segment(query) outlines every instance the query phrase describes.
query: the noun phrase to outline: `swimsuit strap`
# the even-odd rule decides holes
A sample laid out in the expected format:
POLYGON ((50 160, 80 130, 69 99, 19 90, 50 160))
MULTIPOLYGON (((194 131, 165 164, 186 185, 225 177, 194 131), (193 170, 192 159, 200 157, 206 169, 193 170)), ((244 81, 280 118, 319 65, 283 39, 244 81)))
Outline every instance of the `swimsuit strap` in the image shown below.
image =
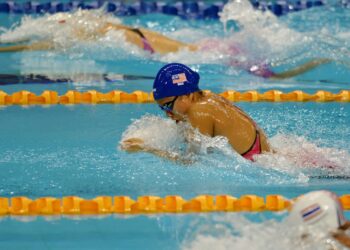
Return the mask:
POLYGON ((144 35, 140 30, 141 29, 135 28, 131 28, 133 29, 128 29, 131 31, 139 35, 143 43, 143 49, 150 52, 150 53, 154 53, 155 52, 154 50, 147 39, 144 35))
POLYGON ((137 28, 131 28, 133 29, 128 29, 131 31, 137 34, 142 38, 145 38, 144 34, 137 28))

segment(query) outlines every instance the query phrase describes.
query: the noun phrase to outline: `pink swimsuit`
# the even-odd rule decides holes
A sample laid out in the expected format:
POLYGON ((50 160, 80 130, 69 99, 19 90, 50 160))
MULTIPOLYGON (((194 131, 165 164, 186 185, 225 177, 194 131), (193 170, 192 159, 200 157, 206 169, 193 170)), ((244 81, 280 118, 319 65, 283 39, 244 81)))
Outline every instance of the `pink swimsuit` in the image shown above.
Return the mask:
POLYGON ((210 51, 217 50, 222 53, 226 55, 231 55, 232 59, 229 60, 228 64, 237 68, 242 69, 248 72, 253 75, 265 78, 270 78, 276 75, 267 64, 263 62, 255 61, 247 60, 249 61, 240 61, 235 58, 239 55, 247 55, 248 53, 246 52, 236 44, 232 43, 228 44, 223 43, 220 39, 208 39, 201 42, 199 46, 201 51, 210 51))
POLYGON ((144 50, 148 51, 152 54, 155 52, 153 48, 152 48, 150 44, 146 38, 142 38, 143 46, 144 50))
POLYGON ((139 29, 135 28, 129 30, 139 35, 142 41, 143 45, 143 49, 150 52, 152 55, 155 52, 153 48, 152 47, 149 42, 144 35, 139 29))
POLYGON ((269 66, 263 63, 255 63, 251 62, 247 63, 243 63, 235 60, 230 61, 230 65, 245 70, 251 74, 253 74, 253 75, 265 78, 270 78, 276 75, 275 74, 272 70, 271 70, 269 66))
POLYGON ((260 135, 257 129, 256 131, 256 136, 255 140, 253 144, 249 150, 242 154, 241 155, 245 158, 251 161, 254 161, 254 155, 261 154, 261 150, 260 135))
POLYGON ((235 106, 234 106, 241 114, 251 120, 255 127, 256 132, 256 136, 254 142, 250 148, 244 153, 241 154, 243 158, 250 160, 250 161, 254 161, 254 155, 260 154, 262 153, 260 137, 260 134, 257 128, 257 124, 240 109, 239 107, 235 106))

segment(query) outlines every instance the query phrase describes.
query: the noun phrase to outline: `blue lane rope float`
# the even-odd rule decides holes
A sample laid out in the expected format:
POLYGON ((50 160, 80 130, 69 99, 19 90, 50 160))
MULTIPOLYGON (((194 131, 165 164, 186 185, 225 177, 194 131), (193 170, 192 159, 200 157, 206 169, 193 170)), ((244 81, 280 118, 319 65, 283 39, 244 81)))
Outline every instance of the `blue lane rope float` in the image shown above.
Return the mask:
MULTIPOLYGON (((78 9, 96 9, 106 5, 107 11, 113 13, 118 16, 126 16, 153 13, 161 13, 171 15, 176 15, 186 19, 218 19, 219 17, 218 13, 220 12, 227 1, 219 1, 212 3, 208 3, 201 1, 186 1, 171 3, 152 1, 148 1, 142 0, 127 4, 122 1, 110 1, 99 0, 90 2, 82 1, 54 2, 39 3, 34 1, 28 1, 23 3, 19 3, 14 1, 6 1, 0 2, 0 12, 6 13, 23 14, 36 14, 51 13, 66 12, 78 9)), ((262 11, 269 10, 277 16, 314 7, 321 6, 326 4, 325 0, 316 0, 292 1, 284 0, 274 1, 250 0, 254 8, 262 10, 262 11)), ((341 5, 345 7, 349 6, 348 0, 342 0, 341 5)))

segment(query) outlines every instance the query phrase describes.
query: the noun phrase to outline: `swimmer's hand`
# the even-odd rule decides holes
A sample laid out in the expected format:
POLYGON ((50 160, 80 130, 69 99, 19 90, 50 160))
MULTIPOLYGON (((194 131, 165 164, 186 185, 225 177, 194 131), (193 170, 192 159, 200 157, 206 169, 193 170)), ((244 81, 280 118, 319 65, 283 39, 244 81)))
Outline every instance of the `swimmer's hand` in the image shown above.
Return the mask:
POLYGON ((121 144, 121 149, 122 149, 128 152, 134 152, 143 151, 145 148, 144 141, 142 139, 138 138, 130 138, 126 140, 124 140, 121 144))
POLYGON ((186 159, 180 156, 179 154, 158 149, 149 147, 145 145, 143 140, 139 138, 132 138, 122 141, 121 143, 121 149, 131 153, 136 152, 141 152, 139 151, 151 153, 158 156, 183 164, 187 165, 193 163, 193 161, 189 159, 186 159))

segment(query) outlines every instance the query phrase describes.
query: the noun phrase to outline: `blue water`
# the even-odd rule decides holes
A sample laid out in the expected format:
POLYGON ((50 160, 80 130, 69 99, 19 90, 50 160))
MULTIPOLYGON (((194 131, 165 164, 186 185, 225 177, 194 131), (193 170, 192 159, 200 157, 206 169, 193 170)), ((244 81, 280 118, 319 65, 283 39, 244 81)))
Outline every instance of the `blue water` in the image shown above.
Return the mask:
MULTIPOLYGON (((188 167, 164 160, 147 153, 129 154, 117 149, 123 133, 133 119, 141 118, 145 113, 162 116, 156 105, 148 104, 128 104, 124 105, 70 106, 54 106, 49 108, 37 107, 24 108, 16 106, 7 107, 1 111, 3 121, 0 126, 2 133, 2 141, 0 145, 1 181, 6 184, 1 187, 0 196, 16 196, 23 195, 31 197, 77 195, 88 198, 100 195, 127 195, 135 197, 147 194, 162 196, 169 194, 177 194, 190 198, 202 193, 220 194, 227 193, 238 196, 245 193, 255 193, 263 196, 269 193, 282 193, 290 198, 311 188, 330 188, 344 194, 348 189, 348 179, 319 179, 319 174, 312 173, 307 175, 312 178, 306 182, 298 179, 300 175, 271 169, 261 169, 258 164, 253 164, 236 157, 227 156, 222 153, 200 156, 194 165, 188 167)), ((295 103, 281 104, 266 103, 254 104, 243 103, 238 105, 248 112, 265 130, 268 136, 272 137, 279 133, 305 137, 309 141, 317 142, 319 146, 344 149, 350 151, 348 143, 350 136, 348 125, 350 121, 348 105, 335 103, 323 104, 308 103, 304 104, 295 103)))
MULTIPOLYGON (((143 115, 164 122, 165 117, 155 104, 87 105, 42 107, 38 106, 28 107, 11 106, 0 108, 0 169, 0 197, 26 196, 33 198, 48 196, 59 197, 73 195, 90 198, 100 195, 128 195, 134 198, 143 195, 165 196, 176 193, 188 199, 200 194, 228 194, 239 197, 244 194, 254 194, 264 196, 277 193, 292 198, 311 190, 328 189, 340 195, 350 193, 349 186, 350 167, 349 163, 350 117, 350 106, 346 103, 237 103, 241 108, 251 115, 273 140, 275 146, 294 150, 301 141, 310 149, 309 143, 322 149, 331 148, 331 153, 324 152, 325 156, 343 152, 340 156, 343 163, 341 170, 331 171, 285 165, 281 158, 268 158, 277 164, 272 166, 261 161, 253 164, 233 154, 228 156, 223 148, 219 148, 212 154, 199 155, 193 165, 187 166, 167 161, 146 153, 128 154, 117 148, 124 132, 134 120, 145 119, 143 115), (283 141, 280 136, 295 138, 283 141)), ((214 238, 219 247, 225 248, 227 241, 221 241, 219 228, 224 227, 230 236, 242 233, 241 239, 250 239, 241 230, 247 225, 257 234, 259 225, 264 225, 278 233, 278 226, 269 224, 270 218, 281 224, 286 214, 265 213, 257 214, 227 215, 219 213, 196 215, 119 216, 73 218, 51 217, 4 217, 0 223, 0 249, 178 249, 186 247, 196 249, 185 244, 196 242, 206 244, 206 240, 214 238), (203 232, 208 238, 198 238, 203 232), (236 231, 230 232, 230 227, 235 227, 236 231)), ((140 52, 130 55, 127 49, 118 45, 110 47, 100 43, 83 43, 67 51, 10 53, 0 54, 0 73, 58 75, 80 80, 58 84, 19 84, 0 86, 1 90, 11 93, 24 89, 40 94, 45 89, 54 90, 62 94, 71 89, 82 91, 93 89, 104 92, 117 89, 129 92, 136 90, 151 91, 152 80, 118 80, 111 82, 91 80, 91 74, 123 74, 141 76, 154 76, 159 68, 172 58, 157 58, 140 52)), ((348 28, 349 14, 344 9, 324 7, 287 15, 267 26, 265 32, 275 32, 277 39, 268 39, 258 32, 257 23, 245 24, 241 31, 230 35, 236 35, 239 42, 246 42, 254 36, 269 49, 262 51, 252 43, 252 50, 260 51, 262 57, 268 56, 270 62, 285 61, 276 66, 275 70, 284 70, 316 57, 328 57, 345 61, 349 59, 348 28), (284 36, 297 32, 306 39, 286 45, 280 45, 282 28, 276 28, 273 23, 290 29, 284 36)), ((231 89, 242 91, 255 89, 261 92, 276 88, 285 92, 299 89, 311 93, 322 88, 335 93, 348 88, 350 77, 348 66, 342 63, 334 62, 292 79, 281 81, 263 79, 216 62, 208 62, 209 55, 187 55, 177 54, 173 60, 188 62, 201 73, 201 88, 219 92, 231 89), (192 63, 192 57, 199 57, 192 63)), ((176 17, 156 15, 122 18, 124 24, 145 26, 169 35, 176 29, 181 29, 174 36, 185 41, 194 41, 213 36, 226 37, 220 21, 186 21, 176 17)), ((18 15, 9 16, 2 14, 0 18, 2 27, 8 28, 21 20, 22 16, 18 15)), ((266 238, 259 237, 256 244, 244 245, 254 250, 262 243, 274 250, 266 238)), ((160 123, 157 131, 166 130, 165 123, 160 123)), ((239 243, 233 240, 232 247, 239 243)))

